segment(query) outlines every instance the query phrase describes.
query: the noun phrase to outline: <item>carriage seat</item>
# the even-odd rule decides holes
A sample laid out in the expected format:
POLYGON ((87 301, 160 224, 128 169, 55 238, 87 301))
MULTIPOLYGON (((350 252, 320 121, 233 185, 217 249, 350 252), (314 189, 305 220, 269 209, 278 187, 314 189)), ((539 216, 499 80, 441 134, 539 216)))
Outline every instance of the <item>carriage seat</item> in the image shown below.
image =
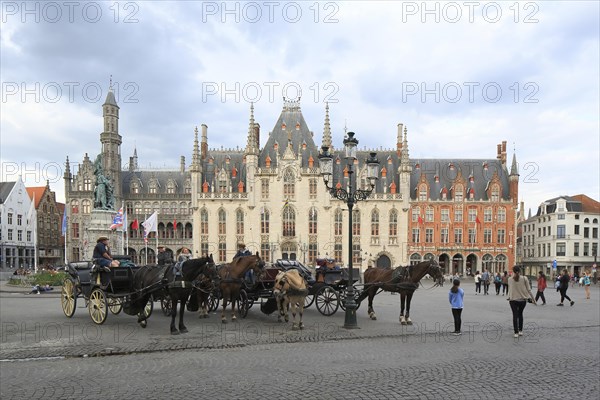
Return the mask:
POLYGON ((87 270, 91 269, 93 265, 91 261, 82 261, 78 262, 73 262, 69 263, 69 266, 79 271, 80 270, 87 270))

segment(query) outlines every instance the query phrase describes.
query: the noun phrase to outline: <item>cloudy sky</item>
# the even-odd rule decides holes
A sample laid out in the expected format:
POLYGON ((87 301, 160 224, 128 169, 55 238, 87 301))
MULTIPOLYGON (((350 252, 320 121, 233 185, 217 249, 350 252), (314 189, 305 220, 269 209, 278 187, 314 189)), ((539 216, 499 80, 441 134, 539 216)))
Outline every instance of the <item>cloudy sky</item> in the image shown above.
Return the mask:
POLYGON ((510 159, 515 149, 520 171, 520 197, 530 209, 551 197, 584 193, 599 200, 600 104, 599 3, 595 1, 477 2, 413 2, 390 1, 272 2, 119 1, 101 2, 2 2, 1 41, 1 141, 2 181, 11 181, 21 174, 29 186, 44 185, 47 178, 60 201, 64 201, 63 167, 67 155, 74 165, 88 152, 92 158, 100 151, 99 134, 102 129, 102 109, 111 76, 120 107, 120 132, 123 137, 122 152, 124 163, 137 147, 141 167, 177 168, 182 154, 190 164, 195 125, 208 124, 210 148, 245 146, 250 102, 255 102, 255 118, 261 125, 262 144, 275 123, 282 106, 282 97, 300 97, 304 116, 320 144, 326 100, 330 105, 334 144, 341 146, 345 126, 357 133, 360 148, 394 148, 399 121, 408 127, 411 158, 495 158, 497 144, 507 140, 510 159))

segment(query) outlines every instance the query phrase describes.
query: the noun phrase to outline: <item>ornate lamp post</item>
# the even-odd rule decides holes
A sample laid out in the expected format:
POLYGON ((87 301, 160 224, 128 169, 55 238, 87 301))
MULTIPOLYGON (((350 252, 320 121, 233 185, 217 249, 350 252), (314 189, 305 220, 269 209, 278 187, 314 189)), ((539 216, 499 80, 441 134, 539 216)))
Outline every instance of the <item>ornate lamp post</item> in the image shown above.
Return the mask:
POLYGON ((356 311, 357 305, 355 301, 355 294, 353 284, 353 257, 352 234, 353 225, 352 218, 353 205, 359 201, 368 199, 373 191, 378 175, 379 162, 376 157, 376 153, 372 152, 367 160, 367 175, 370 185, 370 189, 365 190, 357 189, 353 177, 353 165, 356 158, 356 152, 358 141, 354 136, 355 132, 348 132, 347 137, 344 141, 345 151, 345 157, 347 160, 348 176, 349 176, 347 189, 334 187, 333 168, 333 160, 332 156, 329 152, 328 146, 323 146, 319 159, 322 177, 326 187, 331 197, 346 202, 348 208, 349 218, 348 233, 349 231, 348 245, 348 266, 349 284, 345 301, 345 308, 346 306, 344 328, 351 329, 358 328, 356 316, 356 311))

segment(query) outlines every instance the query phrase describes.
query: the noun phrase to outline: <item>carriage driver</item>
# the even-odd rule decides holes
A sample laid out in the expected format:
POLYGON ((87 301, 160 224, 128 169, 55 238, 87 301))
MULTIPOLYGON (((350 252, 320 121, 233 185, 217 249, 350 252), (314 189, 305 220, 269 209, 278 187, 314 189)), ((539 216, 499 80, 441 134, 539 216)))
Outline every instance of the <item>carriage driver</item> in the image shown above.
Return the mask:
MULTIPOLYGON (((240 257, 252 255, 252 254, 247 248, 246 250, 246 245, 243 243, 239 243, 238 246, 238 250, 236 254, 233 259, 234 261, 238 258, 240 257)), ((254 286, 255 281, 254 277, 254 273, 253 269, 249 269, 246 273, 245 275, 245 279, 249 286, 254 286)))
POLYGON ((93 252, 93 256, 94 262, 98 265, 102 267, 119 267, 119 262, 113 259, 108 245, 109 240, 108 237, 102 236, 98 238, 98 240, 93 252))

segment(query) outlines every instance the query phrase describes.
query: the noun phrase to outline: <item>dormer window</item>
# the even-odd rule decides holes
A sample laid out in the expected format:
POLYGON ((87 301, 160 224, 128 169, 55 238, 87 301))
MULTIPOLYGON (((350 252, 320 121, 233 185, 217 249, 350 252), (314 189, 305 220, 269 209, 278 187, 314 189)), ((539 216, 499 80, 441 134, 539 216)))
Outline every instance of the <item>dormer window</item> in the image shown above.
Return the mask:
POLYGON ((295 128, 297 131, 300 130, 300 126, 299 122, 297 122, 295 128))
POLYGON ((457 185, 454 190, 454 200, 457 201, 463 201, 464 197, 463 189, 462 185, 457 185))
POLYGON ((286 124, 284 123, 282 123, 282 127, 281 125, 283 131, 287 130, 286 129, 286 124))
POLYGON ((454 164, 453 163, 449 163, 448 166, 449 170, 453 171, 455 168, 454 164))

